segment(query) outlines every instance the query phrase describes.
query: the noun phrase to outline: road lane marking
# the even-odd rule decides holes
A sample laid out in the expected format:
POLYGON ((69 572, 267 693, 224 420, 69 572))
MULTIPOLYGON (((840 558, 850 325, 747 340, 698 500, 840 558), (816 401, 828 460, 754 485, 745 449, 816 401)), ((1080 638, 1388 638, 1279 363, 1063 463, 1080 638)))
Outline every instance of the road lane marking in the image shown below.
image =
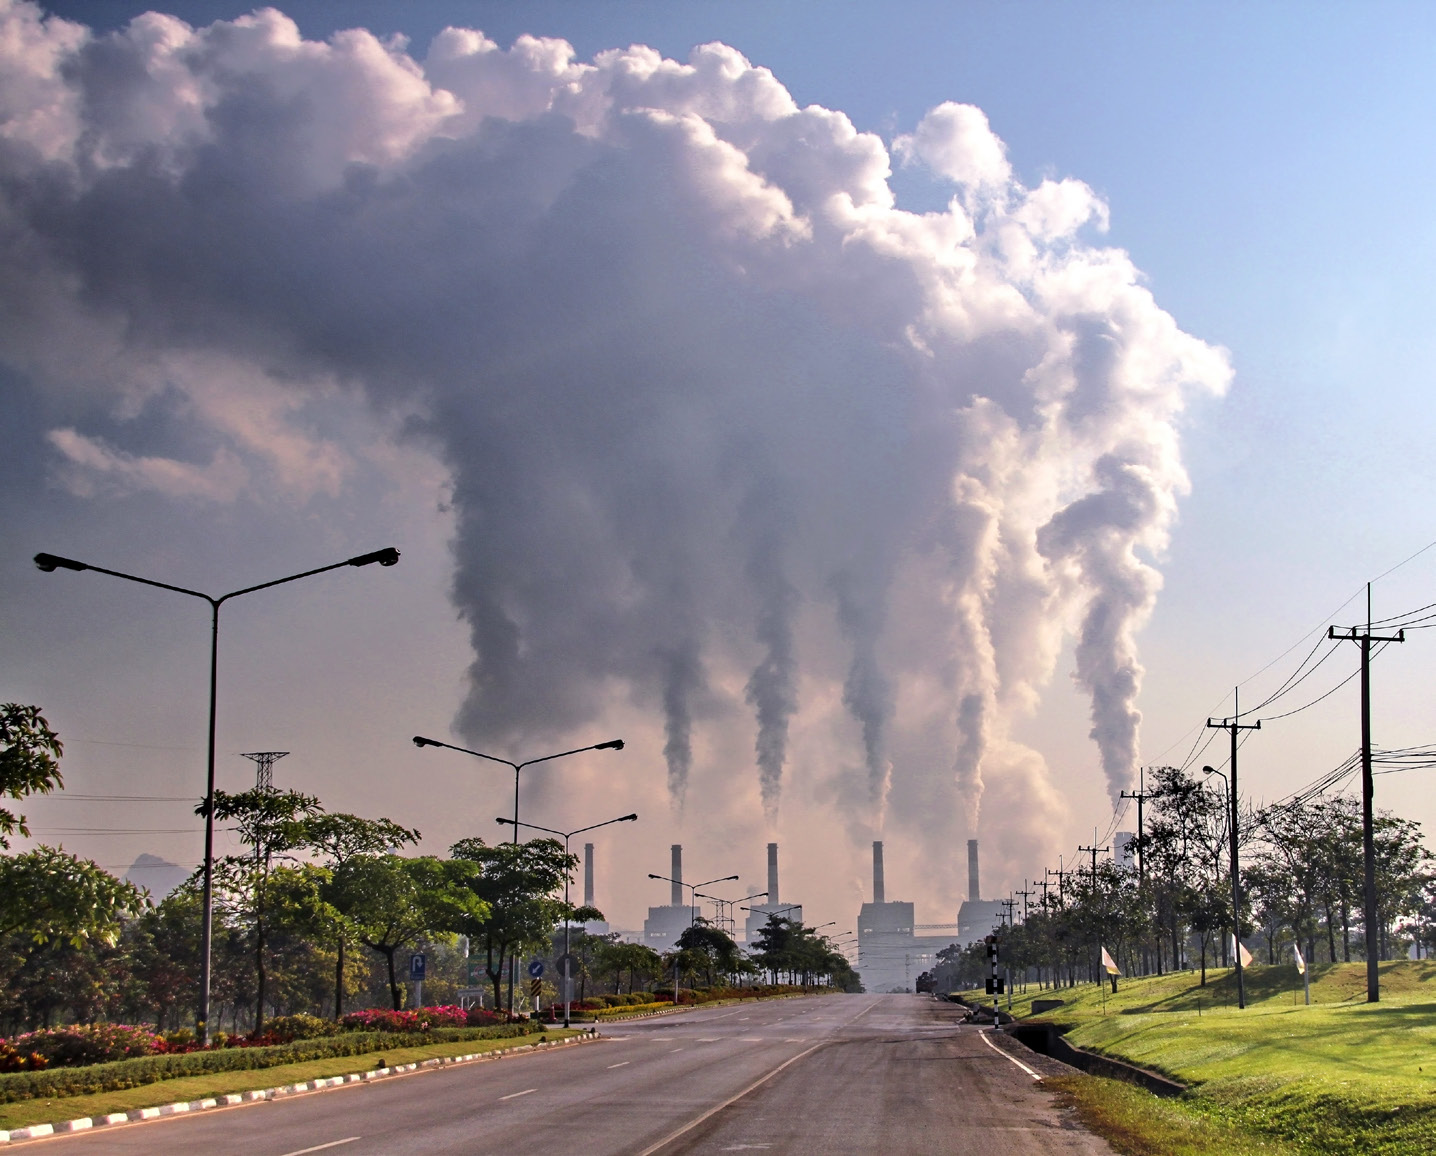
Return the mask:
POLYGON ((738 1042, 764 1042, 763 1037, 742 1037, 738 1042))
POLYGON ((620 1068, 624 1066, 628 1066, 631 1061, 626 1061, 612 1065, 608 1065, 607 1068, 608 1070, 612 1070, 616 1068, 620 1068))
POLYGON ((719 1112, 751 1093, 788 1067, 822 1047, 825 1043, 821 1042, 790 1058, 728 1099, 708 1110, 683 1127, 676 1130, 656 1143, 641 1151, 637 1156, 652 1156, 675 1140, 691 1131, 719 1112))
POLYGON ((304 1156, 309 1153, 313 1153, 343 1145, 361 1139, 357 1136, 333 1141, 284 1154, 284 1156, 304 1156))
POLYGON ((985 1044, 1000 1055, 1012 1062, 1035 1080, 1039 1081, 1043 1078, 1028 1066, 993 1043, 985 1031, 980 1031, 980 1036, 985 1044))
POLYGON ((681 1047, 677 1047, 679 1048, 674 1048, 670 1049, 670 1054, 678 1052, 685 1050, 681 1047))
POLYGON ((499 1100, 504 1101, 509 1100, 529 1094, 537 1091, 536 1087, 525 1090, 500 1097, 499 1100))
POLYGON ((720 1042, 721 1037, 700 1037, 696 1042, 720 1042))

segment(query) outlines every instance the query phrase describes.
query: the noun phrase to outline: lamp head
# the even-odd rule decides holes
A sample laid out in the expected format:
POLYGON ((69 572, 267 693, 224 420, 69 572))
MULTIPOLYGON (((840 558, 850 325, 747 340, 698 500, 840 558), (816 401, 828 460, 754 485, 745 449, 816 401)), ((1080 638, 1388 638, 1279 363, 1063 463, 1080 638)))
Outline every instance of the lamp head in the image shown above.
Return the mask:
POLYGON ((647 877, 653 880, 659 880, 663 878, 663 877, 650 873, 649 873, 647 877))
POLYGON ((1204 775, 1209 775, 1218 773, 1214 767, 1207 765, 1205 765, 1201 768, 1204 775))
POLYGON ((595 745, 594 750, 623 750, 625 744, 623 739, 616 739, 595 745))
POLYGON ((356 567, 363 566, 377 562, 383 566, 394 566, 398 561, 401 553, 395 548, 389 547, 347 559, 347 564, 356 567))
POLYGON ((435 740, 421 736, 415 735, 412 740, 415 746, 421 748, 428 746, 441 746, 442 744, 435 740))
POLYGON ((620 822, 635 821, 639 818, 636 812, 622 817, 618 821, 620 822))
POLYGON ((499 824, 517 825, 514 820, 503 817, 498 817, 494 820, 499 824))
POLYGON ((63 568, 75 571, 83 571, 89 568, 86 564, 62 557, 42 552, 35 555, 33 561, 40 570, 46 572, 52 572, 59 568, 63 568))

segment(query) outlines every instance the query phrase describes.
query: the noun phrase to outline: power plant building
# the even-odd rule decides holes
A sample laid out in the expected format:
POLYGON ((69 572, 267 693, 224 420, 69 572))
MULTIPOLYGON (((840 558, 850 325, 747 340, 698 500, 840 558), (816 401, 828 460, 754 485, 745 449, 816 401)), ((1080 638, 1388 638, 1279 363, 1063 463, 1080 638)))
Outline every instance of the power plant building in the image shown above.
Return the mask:
POLYGON ((914 903, 902 901, 886 901, 882 841, 874 841, 873 846, 873 902, 862 904, 858 918, 858 968, 865 990, 876 993, 913 990, 917 976, 937 965, 937 953, 953 943, 952 936, 918 936, 914 915, 914 903))
POLYGON ((1005 904, 995 900, 981 900, 980 895, 978 840, 970 839, 967 844, 968 854, 969 896, 958 910, 958 942, 963 948, 982 940, 1002 925, 1006 914, 1005 904))
POLYGON ((802 922, 803 914, 802 904, 781 903, 779 883, 778 858, 778 843, 768 843, 767 848, 767 864, 768 868, 767 887, 768 896, 765 902, 753 904, 750 908, 745 923, 745 943, 750 946, 755 944, 759 934, 773 915, 795 923, 802 922))
POLYGON ((671 849, 671 901, 669 905, 650 907, 643 928, 643 942, 657 951, 672 950, 684 930, 688 928, 695 919, 694 909, 684 902, 682 879, 682 845, 674 844, 671 849))

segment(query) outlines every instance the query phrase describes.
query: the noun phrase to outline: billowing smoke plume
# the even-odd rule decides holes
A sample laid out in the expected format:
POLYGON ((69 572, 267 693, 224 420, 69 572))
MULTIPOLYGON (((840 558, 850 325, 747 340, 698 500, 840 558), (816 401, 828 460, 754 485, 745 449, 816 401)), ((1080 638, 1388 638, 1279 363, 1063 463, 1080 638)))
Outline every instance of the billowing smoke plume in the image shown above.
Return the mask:
MULTIPOLYGON (((637 46, 578 62, 564 42, 523 38, 505 51, 477 32, 448 29, 421 56, 357 30, 315 44, 273 9, 199 29, 153 13, 98 39, 17 0, 0 0, 0 340, 5 363, 42 384, 111 397, 118 422, 181 406, 209 440, 169 454, 67 426, 52 433, 56 474, 78 492, 151 488, 186 500, 222 503, 277 487, 291 497, 343 493, 346 461, 304 410, 317 397, 361 399, 445 463, 456 527, 452 594, 475 654, 461 733, 489 746, 594 734, 615 702, 661 720, 671 799, 679 805, 698 775, 726 773, 776 813, 797 745, 864 826, 929 819, 922 782, 955 780, 961 809, 947 824, 975 828, 984 784, 1020 774, 1023 793, 1053 793, 1040 759, 1009 736, 1050 678, 1065 637, 1076 633, 1077 678, 1092 700, 1092 735, 1112 790, 1128 782, 1138 753, 1140 666, 1133 641, 1160 584, 1148 560, 1162 548, 1183 485, 1175 425, 1189 392, 1224 388, 1226 362, 1159 311, 1124 253, 1092 243, 1107 209, 1075 179, 1022 186, 980 110, 947 103, 889 147, 836 111, 797 106, 776 78, 724 45, 703 45, 683 64, 637 46), (888 181, 893 156, 952 184, 944 212, 897 208, 888 181), (750 725, 757 770, 705 763, 705 727, 750 725)), ((1023 811, 1054 814, 1051 797, 1023 811)))

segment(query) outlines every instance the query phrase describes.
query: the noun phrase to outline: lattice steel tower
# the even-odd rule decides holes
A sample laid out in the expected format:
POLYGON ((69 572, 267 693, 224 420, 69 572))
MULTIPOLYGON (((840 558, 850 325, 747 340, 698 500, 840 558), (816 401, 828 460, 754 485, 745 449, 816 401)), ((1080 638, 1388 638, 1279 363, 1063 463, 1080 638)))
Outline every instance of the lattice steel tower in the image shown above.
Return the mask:
POLYGON ((285 751, 262 752, 242 753, 241 757, 248 758, 255 762, 257 768, 256 781, 256 788, 262 790, 272 789, 272 768, 274 763, 289 753, 285 751))

